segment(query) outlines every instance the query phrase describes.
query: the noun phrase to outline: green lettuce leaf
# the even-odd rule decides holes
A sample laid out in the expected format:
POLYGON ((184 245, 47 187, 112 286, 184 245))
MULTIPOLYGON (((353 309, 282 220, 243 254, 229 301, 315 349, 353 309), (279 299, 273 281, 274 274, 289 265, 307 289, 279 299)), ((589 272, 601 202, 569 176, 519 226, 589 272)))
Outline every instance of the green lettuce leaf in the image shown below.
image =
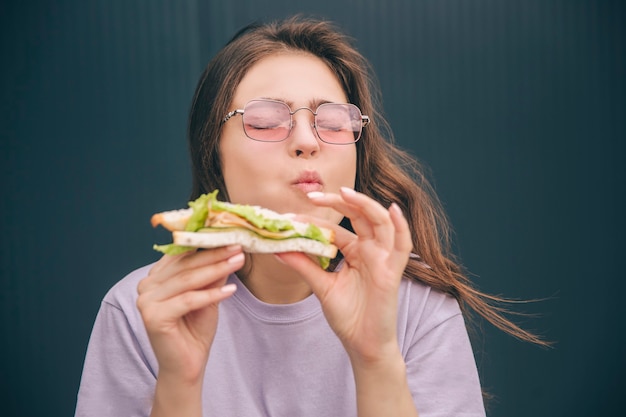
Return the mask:
POLYGON ((319 263, 321 268, 325 270, 330 266, 330 258, 326 257, 317 257, 318 263, 319 263))
POLYGON ((176 255, 192 250, 196 249, 196 248, 178 245, 171 243, 173 244, 157 245, 153 245, 153 249, 164 254, 171 255, 176 255))
POLYGON ((322 242, 322 243, 329 244, 330 242, 326 238, 322 232, 320 228, 313 224, 309 224, 306 231, 305 230, 304 237, 305 237, 322 242))
POLYGON ((195 200, 188 203, 189 207, 192 208, 193 212, 185 228, 185 231, 195 232, 196 231, 204 226, 208 213, 209 202, 215 201, 218 190, 216 190, 209 194, 204 194, 199 197, 195 200))

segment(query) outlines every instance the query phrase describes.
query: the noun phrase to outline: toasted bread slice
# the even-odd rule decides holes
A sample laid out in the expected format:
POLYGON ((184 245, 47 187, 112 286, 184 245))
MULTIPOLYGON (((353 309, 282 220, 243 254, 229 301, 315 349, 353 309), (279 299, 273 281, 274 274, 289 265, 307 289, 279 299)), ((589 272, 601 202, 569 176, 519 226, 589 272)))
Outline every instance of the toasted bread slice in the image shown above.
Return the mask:
POLYGON ((332 244, 327 244, 314 240, 306 238, 290 238, 277 240, 265 238, 251 231, 244 229, 229 229, 224 231, 191 232, 177 231, 173 231, 173 243, 177 245, 204 248, 211 248, 232 245, 241 245, 244 251, 253 253, 303 252, 311 255, 330 258, 334 258, 337 254, 337 247, 332 244))
POLYGON ((187 208, 188 209, 172 210, 154 214, 151 218, 151 225, 154 227, 161 225, 166 229, 170 231, 180 230, 184 230, 187 223, 193 212, 193 209, 187 208))

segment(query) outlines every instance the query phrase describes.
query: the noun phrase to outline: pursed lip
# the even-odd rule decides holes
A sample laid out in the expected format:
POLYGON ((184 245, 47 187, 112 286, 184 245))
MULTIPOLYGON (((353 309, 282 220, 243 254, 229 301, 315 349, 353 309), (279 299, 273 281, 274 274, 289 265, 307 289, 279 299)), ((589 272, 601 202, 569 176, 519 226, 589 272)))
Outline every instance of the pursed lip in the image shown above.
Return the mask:
POLYGON ((313 191, 321 191, 323 188, 323 182, 319 174, 315 171, 304 171, 298 176, 296 180, 292 182, 292 186, 293 185, 301 190, 306 193, 313 191))

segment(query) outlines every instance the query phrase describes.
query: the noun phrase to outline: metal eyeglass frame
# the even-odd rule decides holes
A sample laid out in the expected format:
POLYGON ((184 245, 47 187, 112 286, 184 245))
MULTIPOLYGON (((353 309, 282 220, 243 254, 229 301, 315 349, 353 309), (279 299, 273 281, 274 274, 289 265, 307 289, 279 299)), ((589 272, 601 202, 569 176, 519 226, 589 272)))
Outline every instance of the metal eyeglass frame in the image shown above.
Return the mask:
MULTIPOLYGON (((330 104, 336 104, 353 106, 358 110, 361 115, 361 129, 357 138, 357 139, 351 142, 330 142, 325 140, 321 137, 317 128, 317 124, 313 122, 312 126, 315 130, 317 136, 322 142, 335 145, 349 145, 358 142, 362 135, 362 131, 370 122, 370 118, 367 116, 362 114, 361 110, 355 105, 351 103, 324 103, 317 107, 316 112, 307 107, 301 107, 292 111, 288 104, 278 100, 260 99, 249 100, 244 107, 243 109, 236 109, 226 114, 222 121, 223 124, 236 115, 240 115, 243 116, 245 109, 251 102, 266 102, 277 103, 283 105, 289 110, 290 120, 289 131, 284 139, 272 141, 257 139, 249 136, 244 126, 243 125, 244 132, 249 139, 261 142, 281 142, 289 138, 294 125, 293 120, 293 115, 301 110, 307 110, 313 114, 316 119, 320 107, 330 104)), ((242 124, 243 122, 243 117, 242 118, 242 124)))

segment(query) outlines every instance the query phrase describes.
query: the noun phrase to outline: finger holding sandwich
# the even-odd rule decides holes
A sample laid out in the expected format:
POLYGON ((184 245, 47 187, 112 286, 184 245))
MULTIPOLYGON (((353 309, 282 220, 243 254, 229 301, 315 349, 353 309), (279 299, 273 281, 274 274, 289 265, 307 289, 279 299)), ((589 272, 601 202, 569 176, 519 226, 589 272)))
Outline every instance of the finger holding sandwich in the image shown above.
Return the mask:
POLYGON ((217 304, 233 294, 235 287, 226 284, 227 276, 243 266, 244 257, 240 247, 232 246, 204 251, 189 251, 176 255, 164 255, 151 269, 149 275, 140 282, 137 288, 138 294, 137 304, 159 364, 159 380, 173 380, 179 383, 190 384, 198 382, 205 366, 217 326, 217 304))
POLYGON ((332 208, 340 212, 350 219, 355 233, 336 231, 336 243, 346 261, 339 270, 332 273, 320 270, 307 259, 297 254, 278 254, 277 257, 300 273, 320 300, 328 322, 344 344, 351 357, 374 359, 379 358, 397 345, 396 334, 397 300, 398 288, 412 248, 408 223, 396 205, 386 208, 370 198, 352 190, 342 189, 341 194, 323 193, 313 193, 309 195, 313 204, 332 208))
POLYGON ((177 255, 164 255, 162 259, 154 265, 147 278, 141 281, 138 287, 139 295, 146 293, 146 298, 158 301, 166 300, 185 292, 214 287, 216 281, 221 280, 230 273, 231 269, 228 265, 240 263, 240 259, 243 255, 240 247, 233 245, 233 246, 204 251, 190 251, 177 255))

